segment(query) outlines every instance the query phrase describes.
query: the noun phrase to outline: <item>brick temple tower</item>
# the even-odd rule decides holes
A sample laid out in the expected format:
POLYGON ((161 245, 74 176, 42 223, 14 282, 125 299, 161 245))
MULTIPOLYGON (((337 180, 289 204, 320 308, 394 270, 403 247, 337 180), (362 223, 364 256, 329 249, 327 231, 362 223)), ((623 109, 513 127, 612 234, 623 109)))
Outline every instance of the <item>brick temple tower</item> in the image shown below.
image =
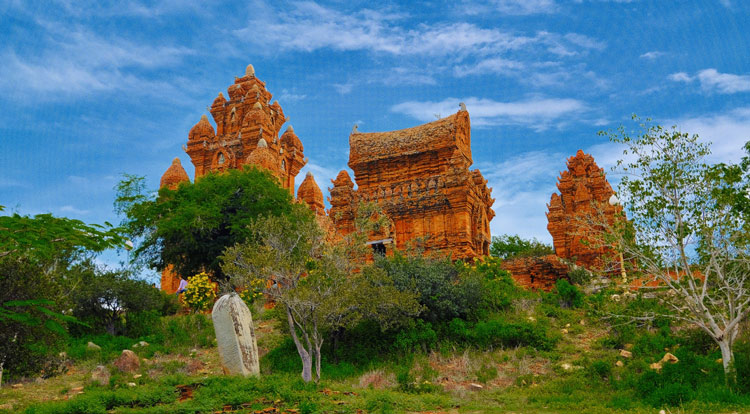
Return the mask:
MULTIPOLYGON (((220 92, 210 107, 210 112, 216 125, 216 130, 205 114, 189 132, 187 146, 183 147, 194 165, 196 179, 208 173, 240 168, 245 165, 253 165, 267 170, 279 180, 280 184, 294 194, 295 178, 307 161, 303 153, 303 145, 290 125, 280 134, 282 127, 287 120, 277 100, 270 103, 272 96, 265 88, 265 83, 256 78, 253 66, 248 64, 244 77, 237 78, 227 91, 229 100, 220 92)), ((182 165, 176 157, 162 177, 159 188, 167 187, 174 189, 182 182, 190 180, 182 165)), ((305 180, 305 200, 318 214, 322 210, 322 195, 313 179, 310 175, 305 180)), ((169 293, 175 292, 180 280, 170 266, 162 272, 161 288, 169 293)))
POLYGON ((548 230, 552 236, 556 255, 562 258, 575 261, 577 265, 594 269, 603 267, 602 259, 604 255, 610 253, 606 249, 596 248, 586 243, 586 232, 596 230, 587 228, 582 222, 588 218, 604 219, 613 224, 615 216, 622 208, 618 205, 609 205, 609 199, 615 193, 607 180, 603 169, 598 166, 591 155, 578 150, 575 156, 571 157, 567 160, 567 170, 561 172, 557 185, 560 194, 553 193, 548 208, 548 230))
POLYGON ((454 259, 475 257, 489 254, 490 236, 489 222, 493 217, 491 189, 487 187, 487 181, 478 170, 468 170, 472 163, 469 114, 463 105, 457 113, 430 123, 402 130, 377 133, 361 133, 355 128, 349 136, 350 148, 349 167, 353 170, 358 188, 354 191, 354 183, 346 171, 341 171, 333 183, 329 199, 331 206, 329 216, 340 233, 347 234, 354 230, 354 220, 359 202, 375 202, 382 206, 395 226, 387 239, 369 241, 377 252, 385 244, 395 243, 396 248, 403 249, 410 240, 425 238, 424 249, 451 252, 454 259))
POLYGON ((272 95, 265 89, 265 83, 256 78, 253 66, 248 64, 245 76, 236 79, 228 89, 229 100, 220 92, 209 109, 216 126, 215 131, 205 114, 201 119, 189 132, 186 151, 195 167, 195 178, 212 171, 223 171, 227 169, 240 168, 246 164, 253 164, 267 169, 280 180, 281 185, 293 194, 295 177, 306 163, 301 142, 290 125, 279 137, 282 126, 287 120, 280 105, 275 101, 271 102, 272 95))

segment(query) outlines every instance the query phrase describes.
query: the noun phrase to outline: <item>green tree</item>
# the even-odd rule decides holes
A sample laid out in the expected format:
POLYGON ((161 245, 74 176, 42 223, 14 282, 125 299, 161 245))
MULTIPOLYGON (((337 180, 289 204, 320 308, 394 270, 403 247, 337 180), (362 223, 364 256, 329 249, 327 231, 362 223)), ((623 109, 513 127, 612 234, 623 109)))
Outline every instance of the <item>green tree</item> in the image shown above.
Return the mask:
MULTIPOLYGON (((302 378, 306 381, 312 380, 314 364, 316 381, 321 377, 321 348, 327 333, 340 328, 353 326, 365 318, 378 321, 384 330, 420 312, 414 294, 397 290, 391 281, 380 272, 374 271, 352 272, 355 263, 363 264, 363 260, 357 260, 364 244, 354 245, 330 243, 326 241, 324 232, 318 226, 311 211, 306 206, 296 205, 291 215, 275 217, 269 216, 260 218, 250 225, 254 241, 228 248, 223 258, 225 271, 233 288, 254 286, 259 278, 265 283, 264 294, 283 308, 291 336, 302 362, 302 378)), ((360 240, 362 236, 344 238, 348 241, 360 240)))
POLYGON ((517 257, 540 256, 554 254, 554 249, 550 246, 541 242, 536 239, 524 239, 517 235, 504 234, 500 236, 493 236, 490 248, 490 254, 501 259, 505 260, 517 257))
POLYGON ((268 172, 249 167, 239 170, 231 170, 218 174, 207 174, 194 183, 184 182, 175 190, 164 188, 155 195, 146 194, 143 177, 126 175, 117 187, 116 210, 125 216, 123 225, 131 236, 141 242, 132 253, 135 262, 161 271, 171 264, 179 275, 187 277, 205 271, 220 280, 223 276, 219 258, 226 247, 247 241, 251 234, 248 224, 263 214, 281 215, 290 212, 292 200, 288 190, 281 188, 268 172))
POLYGON ((744 201, 748 187, 748 181, 740 166, 728 164, 710 165, 704 159, 710 154, 709 145, 699 142, 697 136, 658 126, 641 124, 642 131, 633 138, 623 128, 605 133, 613 142, 625 145, 628 158, 618 162, 619 169, 625 173, 619 187, 619 194, 628 216, 626 221, 623 215, 613 226, 600 219, 607 231, 601 241, 622 251, 626 263, 636 263, 633 272, 660 281, 658 289, 667 291, 659 297, 670 307, 670 313, 663 315, 641 315, 645 317, 661 316, 686 322, 705 331, 719 346, 728 384, 735 382, 733 345, 740 332, 740 322, 750 314, 750 255, 748 249, 749 224, 743 211, 748 202, 744 201))
POLYGON ((61 302, 66 299, 72 286, 69 282, 70 267, 83 257, 108 248, 122 245, 124 240, 119 229, 109 225, 88 225, 78 220, 56 217, 49 214, 32 216, 12 215, 0 216, 0 385, 5 368, 16 374, 35 371, 52 351, 57 337, 66 334, 65 324, 78 322, 72 316, 61 313, 61 309, 66 309, 61 302), (13 355, 12 361, 8 359, 8 355, 13 355))

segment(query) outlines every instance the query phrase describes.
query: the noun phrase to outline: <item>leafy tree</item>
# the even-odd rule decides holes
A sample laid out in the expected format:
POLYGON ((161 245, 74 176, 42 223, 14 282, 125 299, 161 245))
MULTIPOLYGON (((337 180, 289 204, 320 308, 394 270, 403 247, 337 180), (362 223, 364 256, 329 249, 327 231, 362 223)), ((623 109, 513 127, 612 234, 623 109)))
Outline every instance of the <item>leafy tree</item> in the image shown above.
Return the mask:
POLYGON ((58 335, 66 334, 64 323, 78 322, 72 316, 61 313, 62 306, 61 302, 67 294, 66 277, 70 266, 82 257, 94 252, 121 245, 124 241, 120 229, 112 227, 108 222, 103 225, 88 225, 78 220, 56 217, 49 214, 42 214, 31 217, 14 214, 0 217, 0 335, 0 385, 5 368, 17 374, 35 371, 45 360, 50 353, 58 335), (11 360, 7 359, 8 354, 15 356, 11 360))
POLYGON ((550 246, 541 242, 536 239, 524 239, 517 235, 504 234, 500 236, 493 236, 490 248, 490 254, 501 259, 505 260, 517 257, 540 256, 554 254, 554 249, 550 246))
POLYGON ((397 324, 404 318, 418 314, 419 308, 413 294, 396 289, 390 280, 380 272, 369 270, 353 274, 351 260, 364 244, 348 249, 346 244, 327 243, 324 232, 318 226, 311 211, 306 206, 296 205, 290 215, 261 217, 249 226, 253 242, 237 245, 228 249, 223 257, 225 270, 233 287, 256 287, 258 279, 271 281, 263 292, 279 306, 283 307, 291 336, 302 362, 302 378, 306 381, 312 380, 312 368, 315 364, 315 378, 319 381, 321 373, 321 349, 327 332, 355 325, 365 318, 379 321, 382 330, 397 324))
POLYGON ((618 166, 625 174, 619 186, 619 195, 628 214, 627 220, 622 216, 614 226, 599 220, 608 230, 601 240, 623 252, 626 263, 635 263, 636 267, 632 273, 641 273, 645 278, 659 281, 658 289, 666 291, 660 298, 669 306, 670 312, 663 315, 641 315, 645 317, 659 316, 684 321, 705 331, 720 348, 727 382, 732 385, 735 381, 733 346, 740 332, 741 322, 750 314, 750 255, 748 250, 749 224, 744 213, 747 203, 745 199, 749 181, 741 166, 723 164, 713 165, 706 163, 705 158, 710 153, 709 146, 698 141, 698 137, 677 130, 641 124, 642 133, 632 138, 623 127, 605 134, 614 142, 626 145, 629 158, 618 162, 618 166))
POLYGON ((184 182, 175 190, 164 188, 158 191, 158 195, 146 195, 143 177, 126 175, 117 187, 116 210, 125 216, 123 225, 132 237, 141 239, 139 245, 132 253, 135 261, 160 271, 171 264, 178 274, 187 277, 206 271, 219 280, 223 277, 219 257, 226 247, 247 241, 251 234, 248 224, 254 219, 264 214, 286 215, 291 209, 291 197, 288 191, 280 187, 270 173, 246 166, 243 170, 231 170, 218 174, 207 174, 194 183, 184 182))
POLYGON ((88 324, 86 328, 75 328, 73 333, 94 332, 105 332, 111 335, 120 335, 128 333, 130 317, 140 312, 154 311, 159 314, 167 313, 171 307, 171 302, 175 300, 173 295, 167 295, 154 287, 146 281, 134 279, 129 272, 120 270, 99 269, 91 262, 86 261, 75 266, 73 270, 75 281, 75 288, 69 294, 74 317, 88 324))

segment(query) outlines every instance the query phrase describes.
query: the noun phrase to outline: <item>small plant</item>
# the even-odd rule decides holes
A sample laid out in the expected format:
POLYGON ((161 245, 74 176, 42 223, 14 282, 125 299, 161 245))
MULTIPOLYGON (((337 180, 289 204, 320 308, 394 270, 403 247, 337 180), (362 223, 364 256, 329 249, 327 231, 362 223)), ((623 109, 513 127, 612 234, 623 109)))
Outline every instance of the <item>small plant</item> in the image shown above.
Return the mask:
POLYGON ((484 365, 478 369, 475 374, 477 381, 482 382, 480 383, 486 384, 491 381, 498 377, 498 372, 496 366, 490 366, 484 365))
POLYGON ((183 295, 183 301, 193 312, 201 312, 209 309, 213 304, 216 298, 216 287, 215 283, 211 281, 209 277, 204 271, 190 278, 188 286, 183 295))
POLYGON ((249 282, 249 287, 240 291, 239 294, 240 298, 244 301, 246 305, 250 308, 257 299, 263 295, 264 280, 259 278, 258 279, 254 279, 249 282))

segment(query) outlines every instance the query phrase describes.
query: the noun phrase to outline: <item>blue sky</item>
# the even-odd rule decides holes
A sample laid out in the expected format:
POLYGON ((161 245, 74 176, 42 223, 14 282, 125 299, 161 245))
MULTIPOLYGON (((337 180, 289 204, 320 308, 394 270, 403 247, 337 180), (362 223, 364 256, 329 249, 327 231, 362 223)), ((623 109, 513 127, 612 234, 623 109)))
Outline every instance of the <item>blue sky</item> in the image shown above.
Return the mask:
POLYGON ((51 213, 97 223, 119 221, 112 210, 113 188, 122 173, 145 175, 152 189, 175 156, 179 156, 192 178, 193 168, 182 148, 189 131, 217 95, 252 63, 259 77, 282 106, 303 143, 309 162, 296 182, 310 170, 325 193, 332 177, 348 162, 348 136, 355 122, 364 133, 410 127, 455 112, 464 101, 471 115, 474 168, 480 169, 494 190, 496 217, 491 224, 493 234, 509 233, 551 241, 546 229, 546 206, 566 159, 582 148, 608 170, 622 153, 595 132, 629 122, 632 112, 697 134, 713 143, 714 161, 739 160, 743 143, 750 138, 750 5, 740 0, 669 1, 527 0, 398 2, 332 1, 328 2, 114 1, 4 1, 0 2, 0 202, 20 214, 51 213))

